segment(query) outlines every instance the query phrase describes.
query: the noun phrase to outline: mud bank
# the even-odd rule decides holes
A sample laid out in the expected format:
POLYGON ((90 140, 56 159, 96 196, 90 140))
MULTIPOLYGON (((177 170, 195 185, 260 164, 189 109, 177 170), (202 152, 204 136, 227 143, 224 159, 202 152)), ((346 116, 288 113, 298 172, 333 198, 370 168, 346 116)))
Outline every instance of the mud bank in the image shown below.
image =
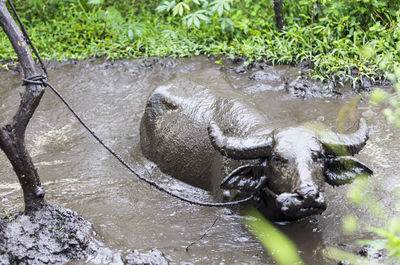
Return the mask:
POLYGON ((151 250, 149 253, 143 254, 135 250, 129 251, 124 255, 119 252, 113 252, 103 246, 97 237, 90 223, 82 218, 75 212, 58 206, 46 205, 41 210, 28 214, 20 213, 7 216, 0 219, 0 264, 62 264, 74 260, 81 260, 86 259, 92 263, 103 264, 169 264, 159 250, 151 250))
MULTIPOLYGON (((326 88, 324 92, 328 91, 327 90, 336 94, 344 87, 348 86, 352 86, 357 93, 368 91, 377 86, 392 86, 392 84, 389 80, 385 78, 383 73, 378 73, 374 76, 368 78, 356 69, 353 69, 349 77, 342 79, 333 77, 336 73, 332 73, 332 77, 333 78, 325 80, 321 83, 312 78, 315 62, 307 60, 302 62, 298 65, 292 65, 292 67, 298 69, 297 75, 301 78, 296 83, 286 82, 285 86, 289 88, 289 92, 295 92, 294 95, 298 97, 313 96, 313 94, 321 88, 326 88)), ((234 59, 225 59, 225 61, 229 61, 229 65, 228 69, 238 74, 251 74, 250 79, 255 76, 255 80, 261 77, 261 80, 271 79, 271 77, 277 81, 286 81, 284 80, 276 80, 276 73, 273 69, 278 69, 284 65, 273 65, 272 63, 260 61, 258 62, 248 63, 248 59, 242 57, 238 57, 234 59), (261 75, 256 71, 262 71, 261 75), (265 75, 266 72, 269 76, 265 75), (255 71, 257 73, 253 75, 255 71)), ((327 93, 323 93, 322 95, 326 95, 327 93)))

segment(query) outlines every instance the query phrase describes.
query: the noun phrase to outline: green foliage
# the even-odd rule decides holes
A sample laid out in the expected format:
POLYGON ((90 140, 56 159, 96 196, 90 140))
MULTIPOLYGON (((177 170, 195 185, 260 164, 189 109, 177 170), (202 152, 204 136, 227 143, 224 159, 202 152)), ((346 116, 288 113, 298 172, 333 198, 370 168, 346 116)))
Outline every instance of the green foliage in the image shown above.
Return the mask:
MULTIPOLYGON (((381 223, 387 223, 387 225, 382 227, 371 226, 362 229, 375 234, 381 239, 375 240, 359 240, 358 243, 371 246, 374 252, 384 249, 388 251, 389 256, 396 264, 400 262, 400 219, 396 216, 391 214, 381 205, 377 199, 367 192, 367 188, 371 185, 366 178, 362 179, 358 179, 351 187, 348 192, 348 196, 349 200, 356 204, 369 210, 375 216, 381 219, 381 223), (387 216, 391 216, 388 223, 387 216)), ((390 106, 382 111, 389 123, 394 123, 400 128, 400 88, 399 84, 400 74, 400 69, 397 64, 385 57, 380 64, 381 69, 389 72, 388 76, 391 80, 395 87, 395 94, 391 97, 381 89, 375 89, 370 96, 372 102, 376 104, 381 104, 388 102, 390 106)), ((372 264, 365 260, 355 262, 354 258, 351 254, 342 252, 336 249, 329 249, 327 256, 333 259, 350 261, 353 264, 372 264)), ((348 232, 353 232, 360 228, 357 225, 357 219, 353 216, 347 216, 344 221, 344 230, 348 232)), ((363 55, 370 57, 375 55, 374 50, 366 46, 363 50, 363 55)))
POLYGON ((187 27, 190 27, 193 23, 195 26, 195 27, 199 28, 200 26, 201 21, 207 21, 210 19, 205 15, 206 11, 207 10, 199 10, 186 16, 184 18, 187 22, 187 27))
POLYGON ((337 249, 337 248, 328 247, 325 251, 325 256, 332 259, 342 262, 344 261, 350 263, 348 264, 357 265, 378 265, 381 263, 372 262, 367 259, 345 251, 337 249))
MULTIPOLYGON (((362 47, 370 47, 374 52, 374 56, 381 60, 389 53, 393 62, 400 62, 400 56, 398 46, 400 42, 400 1, 366 0, 302 0, 284 5, 285 30, 279 33, 275 30, 272 0, 166 0, 160 1, 124 0, 14 0, 35 43, 40 43, 40 49, 46 59, 86 58, 96 56, 104 56, 111 59, 153 56, 163 56, 218 55, 223 54, 231 57, 240 56, 247 57, 249 63, 259 60, 267 61, 278 64, 297 64, 303 61, 313 61, 315 66, 305 76, 321 80, 328 86, 339 86, 350 82, 355 88, 361 85, 365 78, 380 77, 382 73, 371 57, 364 57, 362 47)), ((6 38, 0 34, 0 60, 16 59, 6 38)))
POLYGON ((215 12, 220 16, 222 16, 223 15, 225 10, 228 12, 230 11, 230 4, 234 1, 232 0, 216 0, 211 3, 211 12, 215 12))
POLYGON ((261 243, 264 247, 275 260, 281 265, 303 265, 303 262, 298 255, 296 246, 281 232, 276 228, 261 215, 258 211, 254 209, 250 209, 246 215, 245 224, 248 229, 259 239, 261 243))
MULTIPOLYGON (((344 220, 343 225, 345 231, 349 233, 358 231, 362 231, 375 234, 377 239, 358 240, 357 243, 363 245, 367 245, 371 247, 371 251, 369 251, 369 255, 372 255, 378 251, 382 250, 386 250, 389 257, 390 264, 399 264, 400 260, 400 219, 384 208, 374 196, 368 191, 368 187, 372 187, 371 182, 368 178, 359 178, 352 184, 348 192, 348 199, 357 205, 366 209, 374 216, 378 219, 381 226, 372 225, 363 227, 359 226, 356 217, 352 215, 347 216, 344 220)), ((325 251, 325 255, 330 258, 339 261, 346 261, 352 264, 378 264, 369 260, 335 248, 327 248, 325 251)))
POLYGON ((176 6, 176 2, 174 0, 172 1, 164 1, 155 9, 159 12, 168 12, 172 11, 175 6, 176 6))
POLYGON ((349 215, 345 217, 343 221, 343 230, 348 234, 352 233, 356 231, 358 226, 358 222, 356 217, 352 215, 349 215))
POLYGON ((187 27, 195 26, 196 28, 200 28, 201 22, 210 23, 212 17, 219 19, 221 25, 221 29, 225 32, 233 29, 234 24, 229 17, 224 17, 225 12, 229 14, 233 0, 216 0, 212 1, 204 0, 185 0, 178 2, 174 0, 170 1, 164 0, 156 9, 159 13, 170 14, 172 11, 172 16, 174 17, 178 15, 181 17, 187 12, 190 13, 183 18, 187 27))
MULTIPOLYGON (((345 232, 349 233, 359 231, 359 230, 375 234, 378 239, 357 240, 359 244, 370 246, 372 254, 381 250, 386 250, 389 257, 388 264, 400 264, 400 218, 392 213, 391 209, 386 209, 373 194, 368 191, 368 187, 373 186, 372 181, 366 178, 359 178, 353 183, 348 191, 348 199, 356 205, 366 209, 379 220, 380 226, 376 224, 365 227, 360 227, 355 216, 349 215, 344 219, 343 226, 345 232)), ((367 45, 361 49, 362 56, 376 60, 381 70, 387 73, 387 76, 394 85, 395 90, 393 95, 389 95, 379 88, 371 92, 370 99, 373 104, 384 104, 389 105, 383 111, 383 113, 389 123, 393 123, 400 128, 400 68, 399 63, 393 60, 393 57, 389 56, 379 57, 373 47, 367 45)), ((347 261, 353 264, 377 264, 368 260, 361 258, 349 253, 333 248, 328 248, 325 253, 327 257, 340 261, 347 261)))
POLYGON ((102 5, 104 4, 104 0, 88 0, 87 4, 90 5, 102 5))
POLYGON ((188 11, 190 10, 189 6, 184 2, 180 2, 176 4, 172 10, 173 14, 173 16, 176 16, 178 14, 181 16, 183 16, 184 12, 186 11, 184 10, 188 11))
POLYGON ((389 95, 384 92, 381 88, 377 88, 371 92, 371 96, 370 97, 372 102, 376 104, 380 104, 385 103, 390 105, 384 109, 383 108, 383 113, 389 123, 395 124, 398 127, 400 127, 400 66, 398 62, 393 62, 393 59, 389 57, 384 57, 380 62, 379 67, 384 71, 388 73, 387 78, 393 83, 395 92, 393 95, 389 95))

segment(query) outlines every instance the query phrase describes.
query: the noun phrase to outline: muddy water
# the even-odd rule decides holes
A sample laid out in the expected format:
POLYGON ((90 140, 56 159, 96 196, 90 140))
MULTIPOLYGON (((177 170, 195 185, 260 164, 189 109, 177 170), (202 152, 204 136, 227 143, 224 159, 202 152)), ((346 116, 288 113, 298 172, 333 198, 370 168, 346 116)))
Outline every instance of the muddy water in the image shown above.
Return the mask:
MULTIPOLYGON (((51 91, 47 91, 28 129, 27 140, 32 157, 39 170, 48 201, 75 210, 93 224, 108 246, 117 249, 138 249, 147 250, 154 247, 160 249, 173 264, 275 264, 257 241, 243 226, 237 211, 192 206, 168 196, 139 181, 124 168, 88 135, 54 95, 51 91), (203 239, 194 245, 186 252, 185 247, 198 238, 207 230, 218 215, 218 222, 203 239)), ((299 69, 286 67, 268 68, 263 72, 239 73, 229 64, 223 69, 212 61, 204 58, 193 58, 175 61, 163 60, 157 63, 138 61, 125 61, 113 63, 98 61, 59 64, 51 62, 49 72, 50 80, 70 102, 94 131, 144 175, 151 175, 153 179, 186 196, 204 200, 211 200, 210 195, 203 191, 173 180, 158 171, 154 164, 145 160, 136 148, 139 138, 139 123, 147 98, 152 90, 176 76, 194 76, 205 81, 227 82, 250 95, 271 118, 271 124, 278 127, 296 125, 309 121, 321 121, 333 128, 339 110, 355 96, 349 90, 340 97, 299 98, 285 89, 284 82, 294 81, 299 69)), ((288 224, 277 224, 297 245, 300 253, 306 264, 337 264, 323 257, 322 252, 324 247, 331 246, 354 250, 353 240, 367 236, 363 234, 345 235, 341 228, 342 218, 351 212, 361 219, 361 224, 376 223, 376 218, 365 211, 354 206, 345 199, 347 187, 326 187, 328 209, 321 215, 288 224)), ((371 127, 370 140, 358 158, 374 169, 373 186, 369 189, 375 192, 379 201, 390 208, 393 204, 395 190, 399 185, 400 131, 389 125, 379 115, 380 109, 363 104, 356 112, 368 117, 371 127)), ((14 174, 5 156, 0 153, 0 214, 22 210, 22 194, 14 174)), ((18 103, 20 76, 2 71, 0 75, 0 118, 3 122, 11 117, 18 103)))

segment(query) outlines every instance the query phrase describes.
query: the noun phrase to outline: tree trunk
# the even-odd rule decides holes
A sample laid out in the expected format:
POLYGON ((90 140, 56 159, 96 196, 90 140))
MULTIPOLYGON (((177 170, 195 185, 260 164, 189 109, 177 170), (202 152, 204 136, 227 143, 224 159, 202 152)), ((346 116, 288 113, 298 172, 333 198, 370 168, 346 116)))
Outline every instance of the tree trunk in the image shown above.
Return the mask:
POLYGON ((278 31, 282 31, 284 27, 283 13, 282 8, 282 1, 284 0, 274 0, 273 3, 274 6, 275 20, 276 27, 278 31))
MULTIPOLYGON (((44 197, 44 190, 42 189, 38 173, 26 148, 24 140, 26 128, 31 118, 39 103, 44 92, 44 88, 41 85, 27 84, 24 93, 21 94, 21 99, 19 107, 15 115, 9 123, 0 128, 0 147, 8 157, 19 180, 23 191, 25 204, 25 212, 33 211, 40 208, 45 204, 44 197)), ((8 11, 6 5, 5 0, 0 0, 0 25, 8 37, 14 49, 18 56, 25 78, 32 76, 37 74, 35 67, 35 63, 31 53, 23 35, 8 11)))

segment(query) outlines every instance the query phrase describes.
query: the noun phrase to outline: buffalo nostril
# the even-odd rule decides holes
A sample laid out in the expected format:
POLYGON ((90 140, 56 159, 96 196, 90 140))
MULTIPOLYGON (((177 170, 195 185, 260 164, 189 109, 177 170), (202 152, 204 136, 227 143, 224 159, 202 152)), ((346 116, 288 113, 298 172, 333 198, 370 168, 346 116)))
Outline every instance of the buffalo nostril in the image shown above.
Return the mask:
POLYGON ((320 192, 314 186, 310 185, 305 185, 307 186, 300 187, 300 188, 296 190, 297 195, 298 193, 299 198, 303 200, 310 199, 318 199, 320 195, 320 192))
POLYGON ((322 205, 325 205, 325 198, 323 192, 318 192, 317 196, 315 201, 318 203, 322 205))
POLYGON ((301 192, 300 194, 297 190, 296 192, 297 198, 301 200, 304 200, 305 198, 301 192))

